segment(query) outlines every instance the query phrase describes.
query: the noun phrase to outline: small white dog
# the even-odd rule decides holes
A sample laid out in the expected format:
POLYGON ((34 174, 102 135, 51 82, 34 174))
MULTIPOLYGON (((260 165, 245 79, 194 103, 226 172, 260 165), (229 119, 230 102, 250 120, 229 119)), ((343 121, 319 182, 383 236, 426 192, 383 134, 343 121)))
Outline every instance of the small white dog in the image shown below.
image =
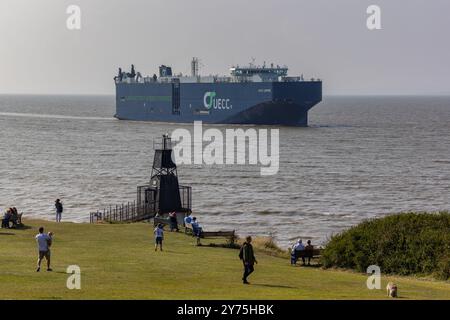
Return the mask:
POLYGON ((387 296, 395 298, 398 297, 397 286, 395 283, 391 282, 389 282, 386 288, 387 292, 387 296))

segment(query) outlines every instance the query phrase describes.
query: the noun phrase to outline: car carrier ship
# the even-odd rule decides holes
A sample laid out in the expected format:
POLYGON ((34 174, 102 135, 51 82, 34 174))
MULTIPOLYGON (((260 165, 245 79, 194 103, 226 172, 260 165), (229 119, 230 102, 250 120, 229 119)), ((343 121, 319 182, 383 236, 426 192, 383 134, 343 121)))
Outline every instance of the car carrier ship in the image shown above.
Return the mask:
POLYGON ((288 68, 284 66, 265 65, 257 66, 252 63, 248 66, 242 67, 237 66, 230 68, 230 76, 200 76, 199 71, 199 60, 194 57, 191 63, 191 76, 172 75, 172 68, 164 65, 159 66, 159 77, 156 75, 143 77, 132 64, 130 72, 124 72, 119 68, 118 76, 114 77, 116 92, 116 118, 123 120, 152 121, 161 122, 188 123, 195 121, 217 124, 246 124, 300 126, 308 126, 308 110, 322 100, 322 83, 320 79, 305 80, 302 76, 288 76, 288 68))

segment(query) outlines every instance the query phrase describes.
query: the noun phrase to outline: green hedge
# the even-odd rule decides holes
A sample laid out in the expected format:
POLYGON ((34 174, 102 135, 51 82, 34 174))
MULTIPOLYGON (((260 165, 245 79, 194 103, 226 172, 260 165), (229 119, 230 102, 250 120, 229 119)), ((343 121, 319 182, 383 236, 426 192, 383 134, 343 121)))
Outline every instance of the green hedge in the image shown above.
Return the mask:
POLYGON ((321 262, 325 268, 336 267, 353 269, 364 273, 369 265, 379 265, 382 273, 391 274, 410 275, 414 274, 421 275, 432 275, 441 279, 450 279, 450 212, 428 213, 419 213, 407 212, 370 220, 364 222, 332 237, 326 245, 321 258, 321 262))

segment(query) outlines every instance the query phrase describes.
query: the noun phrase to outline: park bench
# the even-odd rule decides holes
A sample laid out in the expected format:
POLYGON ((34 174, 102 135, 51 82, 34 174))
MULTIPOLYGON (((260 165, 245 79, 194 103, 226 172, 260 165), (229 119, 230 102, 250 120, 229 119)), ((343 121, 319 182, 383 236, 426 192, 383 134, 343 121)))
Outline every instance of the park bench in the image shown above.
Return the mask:
MULTIPOLYGON (((236 238, 235 230, 231 230, 233 231, 202 231, 199 237, 197 237, 197 245, 201 245, 200 239, 211 238, 227 238, 232 246, 235 242, 236 238)), ((185 233, 194 236, 194 232, 193 229, 192 224, 185 223, 185 233)))
POLYGON ((200 240, 202 238, 227 238, 230 244, 232 245, 234 244, 236 239, 235 230, 231 231, 202 231, 199 237, 197 237, 197 245, 201 245, 200 240))
POLYGON ((313 248, 313 250, 306 250, 296 251, 296 260, 298 260, 300 258, 306 258, 310 257, 311 259, 315 259, 320 257, 323 249, 321 248, 313 248))
MULTIPOLYGON (((236 237, 234 229, 233 231, 202 231, 199 237, 197 237, 197 245, 201 245, 200 239, 209 238, 226 238, 229 240, 230 244, 234 244, 236 237)), ((170 227, 170 220, 166 218, 156 217, 154 219, 154 224, 155 226, 159 224, 160 223, 164 225, 169 225, 170 227)), ((193 229, 192 224, 185 223, 185 233, 194 236, 194 232, 193 229)))

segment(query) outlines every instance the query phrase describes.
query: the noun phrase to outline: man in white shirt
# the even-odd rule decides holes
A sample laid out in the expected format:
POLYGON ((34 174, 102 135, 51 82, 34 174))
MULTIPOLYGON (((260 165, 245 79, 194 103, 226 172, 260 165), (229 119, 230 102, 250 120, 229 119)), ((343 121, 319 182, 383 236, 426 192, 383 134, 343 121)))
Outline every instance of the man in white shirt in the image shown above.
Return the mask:
POLYGON ((40 226, 39 230, 39 234, 36 235, 36 241, 38 245, 38 252, 39 250, 38 259, 38 263, 37 270, 35 271, 39 272, 40 270, 41 263, 44 257, 46 258, 47 262, 47 271, 53 271, 50 267, 50 248, 52 240, 51 236, 47 235, 49 234, 44 234, 44 228, 40 226))
POLYGON ((294 244, 292 248, 291 255, 291 264, 294 265, 296 264, 298 258, 301 257, 302 257, 303 264, 305 264, 305 260, 304 253, 305 247, 301 239, 298 239, 297 243, 294 244))

